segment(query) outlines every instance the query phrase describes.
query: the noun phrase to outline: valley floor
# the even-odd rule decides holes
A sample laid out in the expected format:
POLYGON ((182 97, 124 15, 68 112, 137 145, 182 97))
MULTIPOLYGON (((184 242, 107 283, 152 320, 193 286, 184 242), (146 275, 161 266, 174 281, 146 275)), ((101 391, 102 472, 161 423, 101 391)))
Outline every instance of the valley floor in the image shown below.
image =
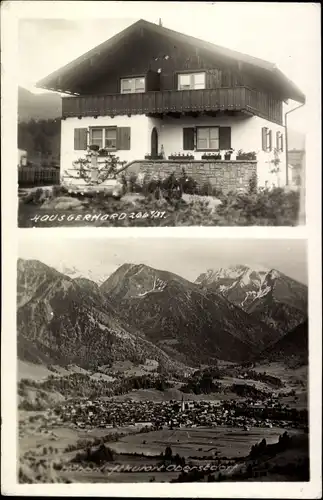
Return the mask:
MULTIPOLYGON (((48 426, 43 412, 20 412, 19 439, 20 463, 20 480, 30 482, 61 482, 94 483, 117 482, 166 482, 177 481, 182 470, 190 473, 194 470, 211 472, 215 481, 219 479, 219 474, 228 480, 236 472, 246 466, 251 447, 265 439, 268 446, 277 442, 286 430, 289 436, 301 437, 307 441, 308 435, 299 429, 272 427, 252 427, 245 430, 240 427, 227 426, 207 427, 208 426, 154 430, 150 431, 141 427, 127 426, 110 429, 93 428, 79 429, 72 425, 48 426), (74 458, 88 447, 87 443, 91 443, 93 451, 100 442, 105 442, 113 454, 113 461, 94 463, 84 461, 72 463, 74 458), (165 464, 161 456, 168 445, 171 449, 174 460, 165 464), (180 456, 180 463, 175 459, 180 456)), ((299 456, 294 451, 293 463, 305 454, 303 450, 299 456)), ((279 481, 293 480, 285 476, 280 476, 279 481)))
MULTIPOLYGON (((82 398, 67 398, 58 393, 51 393, 52 406, 42 411, 29 411, 19 410, 19 454, 20 458, 19 481, 32 483, 65 482, 90 483, 123 482, 234 481, 253 481, 260 477, 262 481, 289 481, 306 480, 309 473, 309 462, 307 420, 307 367, 289 370, 277 363, 259 367, 259 373, 266 373, 283 380, 286 395, 293 389, 293 396, 282 396, 279 388, 263 399, 241 397, 233 393, 183 394, 180 381, 166 390, 138 389, 114 397, 82 398), (260 455, 250 459, 250 451, 265 439, 260 455), (283 436, 287 443, 281 449, 280 444, 283 436), (96 459, 98 453, 103 453, 103 458, 96 459), (186 403, 181 408, 183 397, 186 403)), ((19 362, 20 373, 19 378, 27 376, 29 380, 38 381, 46 380, 50 372, 45 367, 19 362)), ((220 380, 225 386, 240 381, 250 387, 265 390, 264 382, 237 378, 233 376, 225 376, 220 380)), ((29 395, 37 390, 31 386, 29 395)), ((73 374, 77 367, 69 367, 73 374)), ((66 371, 57 377, 66 375, 66 371)))

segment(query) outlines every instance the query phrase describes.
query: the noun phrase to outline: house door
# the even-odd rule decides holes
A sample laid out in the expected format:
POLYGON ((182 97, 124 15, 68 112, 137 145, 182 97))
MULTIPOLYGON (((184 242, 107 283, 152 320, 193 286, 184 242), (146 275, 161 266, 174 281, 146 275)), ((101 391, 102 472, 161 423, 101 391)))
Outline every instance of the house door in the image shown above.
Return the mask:
POLYGON ((152 158, 157 157, 158 153, 158 133, 156 128, 154 127, 151 134, 151 156, 152 158))

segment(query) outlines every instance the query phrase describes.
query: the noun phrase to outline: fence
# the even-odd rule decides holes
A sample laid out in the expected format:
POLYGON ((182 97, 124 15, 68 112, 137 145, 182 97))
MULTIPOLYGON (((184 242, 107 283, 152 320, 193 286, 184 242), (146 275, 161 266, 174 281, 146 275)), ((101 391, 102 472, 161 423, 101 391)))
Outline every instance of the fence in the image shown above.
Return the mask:
POLYGON ((60 184, 60 170, 55 168, 34 167, 28 167, 24 167, 18 168, 18 183, 19 187, 53 185, 60 184))

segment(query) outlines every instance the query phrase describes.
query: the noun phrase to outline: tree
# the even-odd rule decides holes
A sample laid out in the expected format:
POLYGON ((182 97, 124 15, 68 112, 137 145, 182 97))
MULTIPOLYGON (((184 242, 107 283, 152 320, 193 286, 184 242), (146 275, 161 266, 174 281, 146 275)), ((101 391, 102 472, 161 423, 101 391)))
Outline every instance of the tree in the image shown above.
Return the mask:
POLYGON ((258 446, 258 454, 262 454, 266 449, 267 445, 265 437, 260 443, 258 446))
POLYGON ((252 465, 250 464, 248 464, 247 469, 247 477, 252 477, 252 465))
POLYGON ((164 456, 165 460, 171 460, 172 456, 172 450, 170 446, 167 446, 165 450, 164 456))

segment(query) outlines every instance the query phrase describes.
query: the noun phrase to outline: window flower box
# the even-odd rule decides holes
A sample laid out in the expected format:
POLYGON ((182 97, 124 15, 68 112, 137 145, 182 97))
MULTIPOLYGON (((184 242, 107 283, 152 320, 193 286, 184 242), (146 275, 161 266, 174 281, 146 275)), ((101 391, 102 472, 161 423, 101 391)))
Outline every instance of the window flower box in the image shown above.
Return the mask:
POLYGON ((98 153, 100 157, 104 157, 109 156, 111 155, 111 151, 107 150, 109 149, 102 148, 98 150, 98 153))
POLYGON ((146 154, 145 156, 145 160, 163 160, 164 158, 163 154, 162 153, 158 153, 160 154, 154 155, 146 154))
POLYGON ((248 161, 252 160, 256 160, 257 158, 256 152, 244 152, 241 150, 239 150, 237 154, 236 160, 248 160, 248 161))
POLYGON ((206 160, 218 160, 216 161, 222 160, 222 157, 220 153, 206 153, 201 156, 201 159, 206 160))
POLYGON ((167 158, 170 160, 179 160, 183 161, 188 160, 194 160, 195 158, 192 154, 186 153, 188 154, 172 154, 167 158))

